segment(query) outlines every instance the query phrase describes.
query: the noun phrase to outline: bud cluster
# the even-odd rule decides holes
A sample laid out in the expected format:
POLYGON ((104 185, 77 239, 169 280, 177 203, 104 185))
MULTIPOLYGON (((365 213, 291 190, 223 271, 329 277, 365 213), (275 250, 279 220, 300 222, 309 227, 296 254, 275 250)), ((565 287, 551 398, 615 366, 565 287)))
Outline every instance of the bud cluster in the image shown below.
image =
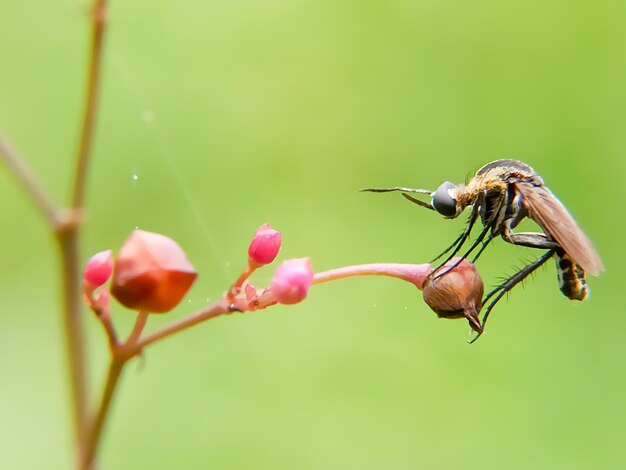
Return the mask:
MULTIPOLYGON (((482 305, 483 283, 474 265, 465 259, 455 258, 433 272, 431 264, 410 264, 382 263, 349 266, 315 274, 308 258, 289 259, 281 263, 275 271, 267 288, 258 289, 249 282, 250 276, 257 270, 274 262, 282 246, 282 234, 264 223, 254 234, 248 248, 246 267, 224 296, 219 307, 211 304, 198 318, 212 317, 219 314, 237 311, 243 312, 262 309, 278 303, 288 305, 299 303, 305 299, 313 283, 321 283, 348 277, 378 275, 394 277, 409 282, 422 291, 424 300, 437 315, 444 318, 466 318, 473 330, 481 334, 482 330, 478 315, 482 305)), ((110 318, 109 292, 120 304, 145 316, 150 313, 166 313, 178 305, 197 278, 197 273, 180 246, 172 239, 160 234, 135 229, 114 258, 112 250, 102 251, 92 256, 86 264, 83 275, 83 291, 87 303, 103 322, 113 345, 116 337, 110 318), (102 288, 110 280, 110 290, 102 288)), ((178 322, 174 329, 187 327, 185 322, 178 322)), ((194 324, 199 320, 192 318, 188 324, 194 324)))
POLYGON ((282 246, 282 234, 271 228, 269 224, 265 224, 258 228, 248 248, 248 265, 239 278, 233 285, 227 294, 227 298, 241 311, 261 309, 277 303, 286 304, 293 304, 298 303, 305 299, 313 282, 314 275, 309 258, 292 259, 284 261, 276 270, 273 276, 269 288, 258 290, 249 283, 248 279, 254 271, 272 263, 276 258, 282 246))
MULTIPOLYGON (((97 311, 109 310, 109 293, 121 304, 131 310, 149 313, 166 313, 179 304, 197 277, 197 273, 180 246, 172 239, 160 234, 135 229, 125 242, 115 258, 111 249, 92 255, 86 265, 83 274, 83 292, 89 306, 97 311), (95 292, 111 280, 109 289, 96 296, 95 292)), ((269 224, 264 224, 257 230, 249 244, 247 266, 225 296, 233 310, 245 311, 254 310, 278 303, 295 304, 305 299, 314 277, 309 258, 287 260, 277 268, 269 287, 265 289, 257 289, 249 283, 248 279, 254 271, 271 263, 276 259, 282 244, 282 234, 271 228, 269 224)))
POLYGON ((97 300, 93 295, 96 289, 100 288, 112 277, 110 292, 120 303, 129 309, 151 313, 164 313, 174 308, 182 299, 197 277, 197 273, 178 244, 167 236, 141 230, 134 230, 124 244, 115 259, 111 250, 103 251, 92 256, 86 264, 83 274, 83 292, 90 306, 109 307, 103 303, 109 300, 101 295, 97 300))

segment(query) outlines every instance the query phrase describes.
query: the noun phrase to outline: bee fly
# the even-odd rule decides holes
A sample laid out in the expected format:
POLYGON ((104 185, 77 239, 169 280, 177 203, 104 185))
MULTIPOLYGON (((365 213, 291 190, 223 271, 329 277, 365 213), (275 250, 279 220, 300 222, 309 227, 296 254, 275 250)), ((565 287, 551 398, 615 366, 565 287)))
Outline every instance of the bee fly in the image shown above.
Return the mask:
MULTIPOLYGON (((475 340, 482 332, 490 312, 498 301, 517 284, 553 257, 556 262, 558 279, 561 292, 571 300, 584 300, 589 292, 585 277, 586 272, 596 276, 605 269, 591 242, 556 196, 545 186, 542 178, 527 164, 514 160, 497 160, 481 167, 467 185, 458 185, 448 182, 441 184, 436 191, 398 187, 383 189, 368 189, 364 191, 379 192, 399 191, 409 201, 437 212, 446 218, 457 218, 467 206, 473 207, 465 230, 453 243, 436 258, 433 262, 450 253, 440 267, 457 254, 469 237, 479 216, 484 228, 461 258, 467 258, 478 248, 472 260, 476 260, 491 241, 498 236, 515 245, 548 250, 545 254, 523 268, 503 282, 485 297, 483 305, 490 301, 483 315, 482 325, 475 340), (543 232, 516 232, 512 231, 527 216, 539 225, 543 232), (428 195, 432 198, 430 204, 410 195, 415 193, 428 195)), ((437 278, 445 273, 435 270, 437 278)))

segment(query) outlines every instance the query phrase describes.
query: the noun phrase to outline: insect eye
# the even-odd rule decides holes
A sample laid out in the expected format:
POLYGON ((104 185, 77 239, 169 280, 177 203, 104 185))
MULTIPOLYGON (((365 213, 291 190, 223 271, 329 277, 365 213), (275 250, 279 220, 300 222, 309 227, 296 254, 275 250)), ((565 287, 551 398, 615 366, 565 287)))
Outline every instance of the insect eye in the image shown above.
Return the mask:
POLYGON ((438 187, 438 188, 435 192, 432 199, 432 206, 437 212, 446 217, 454 217, 457 213, 457 203, 455 199, 450 196, 449 190, 456 186, 450 182, 445 182, 438 187))

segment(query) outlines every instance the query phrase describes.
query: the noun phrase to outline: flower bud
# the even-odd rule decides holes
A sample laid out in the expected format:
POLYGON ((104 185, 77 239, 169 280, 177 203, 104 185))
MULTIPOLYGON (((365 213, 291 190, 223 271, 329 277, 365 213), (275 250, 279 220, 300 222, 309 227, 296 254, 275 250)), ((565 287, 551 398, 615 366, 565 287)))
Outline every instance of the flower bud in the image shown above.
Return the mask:
POLYGON ((85 266, 83 273, 83 288, 86 292, 90 292, 106 283, 111 276, 113 269, 113 257, 112 250, 106 250, 95 254, 89 259, 85 266))
POLYGON ((272 229, 269 224, 264 224, 257 230, 249 247, 248 252, 248 262, 250 267, 257 268, 269 264, 274 261, 281 247, 282 239, 282 233, 272 229))
POLYGON ((197 277, 197 273, 188 260, 184 252, 176 242, 163 235, 139 230, 135 230, 123 245, 115 262, 111 293, 121 304, 130 309, 156 313, 167 312, 176 306, 182 299, 197 277))
POLYGON ((308 258, 302 258, 300 259, 293 259, 285 261, 278 267, 274 275, 269 288, 278 303, 285 304, 294 304, 300 302, 306 298, 309 289, 312 284, 314 273, 308 258))
POLYGON ((483 282, 473 263, 465 259, 453 258, 440 268, 432 273, 430 275, 424 284, 423 295, 424 300, 439 317, 446 318, 467 318, 471 328, 478 333, 482 332, 482 327, 478 318, 478 313, 481 308, 484 289, 483 282), (443 273, 438 277, 438 273, 443 273), (459 264, 452 268, 457 263, 459 264))

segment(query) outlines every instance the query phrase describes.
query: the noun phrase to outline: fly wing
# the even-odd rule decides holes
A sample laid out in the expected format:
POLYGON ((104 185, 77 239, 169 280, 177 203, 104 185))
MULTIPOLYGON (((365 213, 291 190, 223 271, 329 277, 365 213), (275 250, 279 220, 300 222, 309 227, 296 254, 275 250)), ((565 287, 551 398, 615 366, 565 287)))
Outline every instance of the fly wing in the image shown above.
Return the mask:
POLYGON ((515 184, 523 198, 523 202, 529 213, 530 218, 536 221, 564 250, 579 265, 586 271, 595 276, 599 275, 604 269, 602 262, 588 237, 577 224, 568 211, 553 193, 546 186, 538 186, 528 182, 520 182, 515 184))

